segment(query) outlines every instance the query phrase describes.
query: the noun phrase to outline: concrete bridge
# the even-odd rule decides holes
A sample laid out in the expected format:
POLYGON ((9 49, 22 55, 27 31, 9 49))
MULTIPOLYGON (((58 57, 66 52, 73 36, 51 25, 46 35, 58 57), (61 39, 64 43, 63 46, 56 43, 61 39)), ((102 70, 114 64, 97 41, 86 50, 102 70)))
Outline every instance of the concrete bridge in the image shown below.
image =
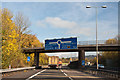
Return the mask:
MULTIPOLYGON (((53 54, 57 52, 57 53, 62 52, 78 52, 78 60, 79 62, 78 67, 85 67, 83 66, 82 65, 82 60, 85 60, 85 52, 92 51, 96 51, 96 45, 77 45, 77 49, 72 49, 58 50, 45 50, 44 46, 43 48, 38 47, 32 48, 23 48, 23 52, 26 54, 29 54, 34 53, 35 54, 34 59, 34 61, 37 68, 39 65, 39 53, 53 53, 53 54)), ((105 44, 99 44, 98 47, 98 51, 120 51, 119 47, 120 49, 120 45, 116 44, 109 44, 111 45, 105 44)))

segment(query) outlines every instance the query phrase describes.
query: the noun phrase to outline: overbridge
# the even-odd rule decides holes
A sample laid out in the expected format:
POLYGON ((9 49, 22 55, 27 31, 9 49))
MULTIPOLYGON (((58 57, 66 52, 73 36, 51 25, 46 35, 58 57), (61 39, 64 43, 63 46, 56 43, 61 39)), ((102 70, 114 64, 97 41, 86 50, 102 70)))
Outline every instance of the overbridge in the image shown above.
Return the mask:
MULTIPOLYGON (((34 57, 34 61, 36 68, 39 66, 39 53, 54 53, 58 52, 56 53, 63 52, 78 52, 78 64, 79 62, 78 67, 84 67, 82 64, 82 60, 85 60, 85 52, 92 51, 96 51, 96 45, 89 45, 91 44, 87 45, 82 45, 78 44, 77 47, 77 49, 71 49, 57 50, 45 50, 44 46, 43 48, 38 47, 34 48, 23 48, 23 52, 26 54, 29 54, 34 53, 35 54, 34 57)), ((120 45, 116 44, 98 44, 98 51, 120 51, 119 47, 120 49, 120 45)))

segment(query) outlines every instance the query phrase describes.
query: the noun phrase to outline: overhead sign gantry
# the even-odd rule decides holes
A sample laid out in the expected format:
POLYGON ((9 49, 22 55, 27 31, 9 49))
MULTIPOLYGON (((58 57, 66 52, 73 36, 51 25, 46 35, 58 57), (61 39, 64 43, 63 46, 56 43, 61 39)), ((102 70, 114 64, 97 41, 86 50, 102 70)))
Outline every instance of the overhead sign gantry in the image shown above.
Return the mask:
POLYGON ((66 49, 77 49, 77 37, 72 37, 74 38, 67 38, 55 39, 45 40, 45 50, 53 50, 66 49))

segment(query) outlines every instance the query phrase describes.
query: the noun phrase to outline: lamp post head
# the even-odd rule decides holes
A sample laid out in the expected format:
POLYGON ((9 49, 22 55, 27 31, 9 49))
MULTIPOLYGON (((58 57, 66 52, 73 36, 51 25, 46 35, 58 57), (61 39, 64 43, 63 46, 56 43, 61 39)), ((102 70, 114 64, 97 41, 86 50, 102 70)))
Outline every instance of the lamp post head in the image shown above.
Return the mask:
POLYGON ((86 6, 86 8, 91 8, 91 6, 86 6))
MULTIPOLYGON (((108 8, 106 7, 108 6, 105 5, 101 6, 101 8, 108 8)), ((86 6, 86 8, 91 8, 91 6, 86 6)), ((93 8, 97 8, 99 7, 95 7, 93 8)))
POLYGON ((100 6, 103 8, 107 8, 107 6, 105 4, 104 6, 100 6))

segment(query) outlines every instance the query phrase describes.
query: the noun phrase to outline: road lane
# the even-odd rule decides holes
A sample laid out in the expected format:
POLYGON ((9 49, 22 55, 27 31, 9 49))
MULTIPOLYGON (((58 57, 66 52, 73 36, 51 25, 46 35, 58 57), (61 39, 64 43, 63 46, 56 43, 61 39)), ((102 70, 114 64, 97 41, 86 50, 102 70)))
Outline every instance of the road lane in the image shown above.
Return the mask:
POLYGON ((47 69, 47 70, 37 75, 31 79, 29 80, 70 80, 67 75, 66 77, 63 72, 62 73, 60 69, 47 69))
POLYGON ((29 80, 41 73, 47 70, 45 69, 33 75, 26 79, 27 80, 29 80))
POLYGON ((70 69, 48 69, 46 70, 42 72, 41 72, 29 80, 108 80, 105 78, 99 77, 84 73, 85 72, 82 72, 70 69))
POLYGON ((75 70, 69 69, 62 69, 62 71, 66 74, 68 74, 66 75, 72 79, 70 80, 118 80, 116 79, 106 78, 102 77, 94 76, 96 75, 87 74, 83 72, 75 70))
POLYGON ((60 68, 61 72, 63 72, 65 76, 67 76, 70 80, 74 80, 69 76, 61 69, 60 68))
POLYGON ((42 69, 33 69, 31 70, 26 70, 18 72, 14 72, 7 74, 6 74, 2 76, 2 80, 24 80, 33 75, 33 74, 37 74, 35 73, 42 71, 42 69))
POLYGON ((67 68, 63 68, 61 69, 43 69, 33 70, 26 72, 19 72, 11 76, 7 76, 6 78, 8 79, 2 79, 5 80, 115 80, 117 79, 112 79, 104 78, 88 74, 87 74, 83 72, 67 68))

